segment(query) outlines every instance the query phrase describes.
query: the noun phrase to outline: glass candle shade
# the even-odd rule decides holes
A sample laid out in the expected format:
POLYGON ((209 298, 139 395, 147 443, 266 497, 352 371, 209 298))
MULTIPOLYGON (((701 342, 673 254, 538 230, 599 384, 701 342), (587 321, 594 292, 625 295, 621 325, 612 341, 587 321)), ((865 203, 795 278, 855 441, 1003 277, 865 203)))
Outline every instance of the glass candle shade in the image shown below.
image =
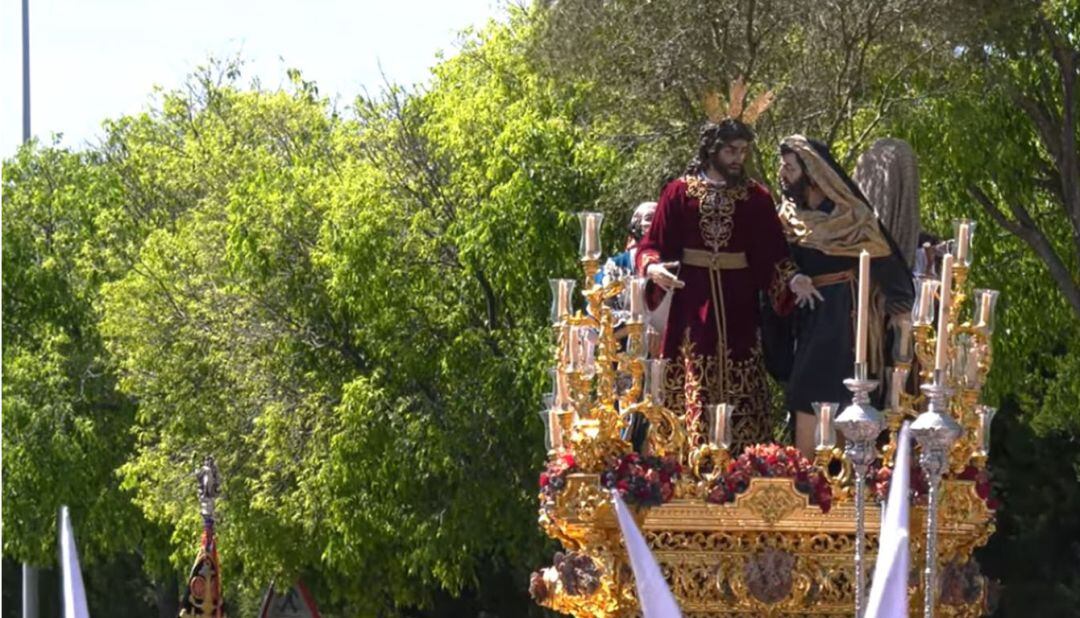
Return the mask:
POLYGON ((816 419, 815 426, 815 445, 817 450, 825 450, 832 449, 836 444, 837 436, 834 424, 835 416, 839 406, 839 402, 813 402, 812 405, 816 419))
POLYGON ((576 281, 572 279, 551 279, 549 281, 552 291, 552 302, 550 316, 552 324, 559 324, 572 313, 573 309, 572 296, 576 281))
POLYGON ((586 260, 597 260, 601 257, 600 230, 604 215, 598 212, 582 212, 577 214, 581 225, 581 235, 579 249, 581 259, 586 260))

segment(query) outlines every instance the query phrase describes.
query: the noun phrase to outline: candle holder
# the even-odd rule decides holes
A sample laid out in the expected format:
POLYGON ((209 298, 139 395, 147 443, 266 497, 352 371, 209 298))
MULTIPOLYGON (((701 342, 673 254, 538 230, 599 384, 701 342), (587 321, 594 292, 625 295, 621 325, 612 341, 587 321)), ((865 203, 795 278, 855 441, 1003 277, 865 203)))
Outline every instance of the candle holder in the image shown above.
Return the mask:
POLYGON ((916 296, 912 311, 912 320, 915 327, 932 325, 935 317, 934 308, 934 303, 940 287, 940 280, 927 277, 922 277, 917 281, 916 290, 916 296))
POLYGON ((663 386, 665 378, 668 359, 660 358, 646 361, 647 365, 645 379, 645 399, 655 405, 663 406, 664 402, 664 393, 663 386))
POLYGON ((970 391, 976 393, 981 389, 983 376, 980 371, 982 347, 975 333, 968 329, 958 327, 954 333, 954 339, 950 354, 951 366, 950 370, 951 382, 964 391, 970 391))
POLYGON ((574 288, 577 282, 572 279, 550 279, 549 282, 552 289, 552 302, 550 316, 552 324, 556 326, 563 322, 573 311, 573 305, 572 301, 574 288))
POLYGON ((975 326, 983 330, 988 334, 992 334, 995 326, 995 310, 997 301, 999 297, 999 291, 990 289, 976 289, 974 293, 976 302, 976 315, 975 326))
POLYGON ((559 427, 557 417, 558 410, 551 408, 547 408, 540 411, 539 414, 544 427, 544 441, 545 451, 549 459, 561 446, 561 442, 557 438, 562 435, 558 433, 559 427))
POLYGON ((599 271, 599 259, 582 259, 581 261, 583 272, 583 294, 586 291, 598 286, 595 279, 597 274, 599 271))
MULTIPOLYGON (((597 262, 601 256, 600 229, 604 217, 603 213, 597 212, 579 212, 578 216, 581 227, 581 233, 579 247, 579 253, 583 262, 588 261, 597 262)), ((591 273, 595 276, 595 270, 591 273)))
POLYGON ((977 420, 976 433, 975 437, 976 449, 972 459, 975 466, 981 469, 987 465, 988 458, 990 450, 991 426, 992 421, 997 412, 995 407, 984 405, 980 405, 976 407, 977 420))
POLYGON ((836 430, 834 425, 836 412, 839 408, 839 404, 835 402, 812 402, 812 406, 815 414, 815 450, 819 452, 831 452, 836 443, 836 430))
POLYGON ((894 316, 891 320, 891 325, 893 332, 893 345, 892 356, 895 363, 900 364, 910 364, 913 357, 914 346, 913 335, 913 326, 912 321, 906 313, 900 316, 894 316))
POLYGON ((539 413, 544 429, 544 438, 545 452, 550 458, 557 449, 555 443, 555 437, 553 432, 558 430, 557 419, 554 417, 558 409, 556 402, 556 393, 548 393, 543 396, 544 407, 539 413))
POLYGON ((972 253, 973 239, 976 227, 976 222, 969 219, 957 219, 953 221, 953 230, 954 240, 949 240, 949 251, 956 257, 956 266, 962 266, 965 270, 971 266, 972 262, 972 253))
POLYGON ((733 441, 732 434, 732 415, 734 411, 734 405, 724 403, 712 406, 712 416, 710 426, 710 433, 709 438, 711 443, 726 451, 730 449, 733 441))
POLYGON ((631 321, 643 322, 645 318, 645 292, 648 280, 644 277, 634 277, 629 280, 628 292, 629 300, 628 304, 629 310, 629 317, 631 321))
POLYGON ((856 535, 855 544, 855 617, 861 618, 865 604, 864 558, 865 548, 865 479, 867 470, 876 457, 876 440, 884 425, 882 414, 870 404, 869 394, 877 387, 878 381, 867 378, 867 367, 865 363, 856 363, 854 377, 844 381, 845 386, 853 393, 853 400, 836 419, 835 425, 842 433, 846 440, 844 451, 854 470, 855 480, 856 535))
POLYGON ((961 426, 948 414, 948 402, 952 391, 945 383, 944 371, 934 371, 934 382, 922 385, 922 389, 929 401, 928 409, 917 417, 911 426, 911 432, 920 446, 919 462, 928 482, 928 495, 926 537, 926 562, 924 570, 924 618, 932 618, 937 586, 937 536, 938 528, 937 515, 940 485, 943 475, 948 468, 950 450, 961 434, 961 426))

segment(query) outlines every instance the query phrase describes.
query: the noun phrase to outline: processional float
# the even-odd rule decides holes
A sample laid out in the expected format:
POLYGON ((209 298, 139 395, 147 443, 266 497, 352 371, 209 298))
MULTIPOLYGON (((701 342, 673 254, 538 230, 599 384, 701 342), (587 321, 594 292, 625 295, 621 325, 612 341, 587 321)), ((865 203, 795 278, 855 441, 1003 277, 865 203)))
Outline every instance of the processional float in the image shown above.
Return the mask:
MULTIPOLYGON (((887 369, 887 408, 882 414, 869 401, 877 383, 867 378, 864 351, 846 382, 854 402, 840 412, 836 403, 817 403, 816 457, 808 462, 795 448, 765 443, 731 453, 731 406, 721 403, 710 410, 708 443, 691 446, 679 411, 665 398, 666 360, 647 358, 643 278, 629 278, 598 284, 600 213, 580 213, 583 310, 574 310, 576 279, 553 279, 552 322, 556 344, 555 388, 541 414, 547 429, 548 466, 540 476, 539 526, 563 546, 552 566, 534 573, 529 589, 538 604, 577 617, 640 615, 633 578, 613 508, 611 491, 619 491, 635 511, 635 518, 685 616, 861 616, 879 536, 881 499, 885 498, 900 427, 907 418, 918 445, 911 490, 909 607, 912 615, 979 616, 986 612, 989 586, 971 555, 994 531, 994 500, 990 496, 987 467, 990 427, 995 409, 981 403, 981 390, 990 366, 996 290, 967 290, 974 222, 958 220, 938 277, 931 272, 918 277, 911 325, 894 334, 894 366, 887 369), (647 419, 644 454, 635 452, 627 433, 630 417, 647 419), (607 301, 620 296, 628 297, 629 312, 618 317, 607 301), (622 347, 615 335, 616 321, 625 321, 627 339, 622 347), (837 446, 836 429, 846 437, 843 449, 837 446), (972 305, 972 319, 960 320, 972 305)), ((863 273, 860 294, 865 306, 868 277, 863 273)))

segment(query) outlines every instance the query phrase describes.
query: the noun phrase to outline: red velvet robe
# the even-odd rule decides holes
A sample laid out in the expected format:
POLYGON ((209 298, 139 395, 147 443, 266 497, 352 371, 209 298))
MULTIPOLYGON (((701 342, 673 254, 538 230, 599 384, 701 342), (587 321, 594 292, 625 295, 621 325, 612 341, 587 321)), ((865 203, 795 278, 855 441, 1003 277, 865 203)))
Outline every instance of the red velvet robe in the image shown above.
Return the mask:
MULTIPOLYGON (((637 267, 642 274, 650 262, 682 261, 684 249, 744 254, 746 265, 715 269, 681 263, 677 274, 686 287, 675 290, 667 325, 662 337, 661 357, 669 359, 665 395, 667 407, 684 418, 692 443, 699 444, 707 440, 705 407, 723 402, 735 405, 731 430, 736 454, 745 446, 771 439, 773 425, 761 346, 759 292, 764 291, 773 307, 781 316, 791 311, 794 299, 786 284, 796 272, 769 190, 756 182, 726 187, 708 181, 702 176, 687 176, 669 183, 662 192, 654 219, 638 250, 637 267)), ((650 283, 649 301, 652 305, 662 297, 662 290, 650 283)))

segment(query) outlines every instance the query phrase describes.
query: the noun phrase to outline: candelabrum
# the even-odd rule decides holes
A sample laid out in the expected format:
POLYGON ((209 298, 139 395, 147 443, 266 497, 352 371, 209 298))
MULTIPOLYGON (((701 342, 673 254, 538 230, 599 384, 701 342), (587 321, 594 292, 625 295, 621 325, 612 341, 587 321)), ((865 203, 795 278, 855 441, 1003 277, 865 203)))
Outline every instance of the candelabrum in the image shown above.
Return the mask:
POLYGON ((944 384, 944 371, 934 371, 934 381, 923 385, 922 389, 929 401, 928 409, 917 417, 911 427, 911 432, 920 446, 919 462, 926 476, 928 484, 928 497, 926 535, 926 562, 924 570, 924 618, 933 616, 934 603, 937 587, 937 542, 938 524, 937 519, 939 492, 942 478, 949 466, 949 454, 963 428, 948 414, 948 401, 952 390, 944 384))
POLYGON ((865 602, 864 588, 865 520, 865 479, 867 470, 876 457, 876 440, 885 426, 882 413, 871 405, 869 395, 876 388, 878 381, 868 379, 866 363, 856 363, 854 377, 843 382, 853 395, 853 400, 836 419, 835 424, 845 437, 845 455, 854 469, 856 524, 855 551, 855 617, 861 618, 865 602))

